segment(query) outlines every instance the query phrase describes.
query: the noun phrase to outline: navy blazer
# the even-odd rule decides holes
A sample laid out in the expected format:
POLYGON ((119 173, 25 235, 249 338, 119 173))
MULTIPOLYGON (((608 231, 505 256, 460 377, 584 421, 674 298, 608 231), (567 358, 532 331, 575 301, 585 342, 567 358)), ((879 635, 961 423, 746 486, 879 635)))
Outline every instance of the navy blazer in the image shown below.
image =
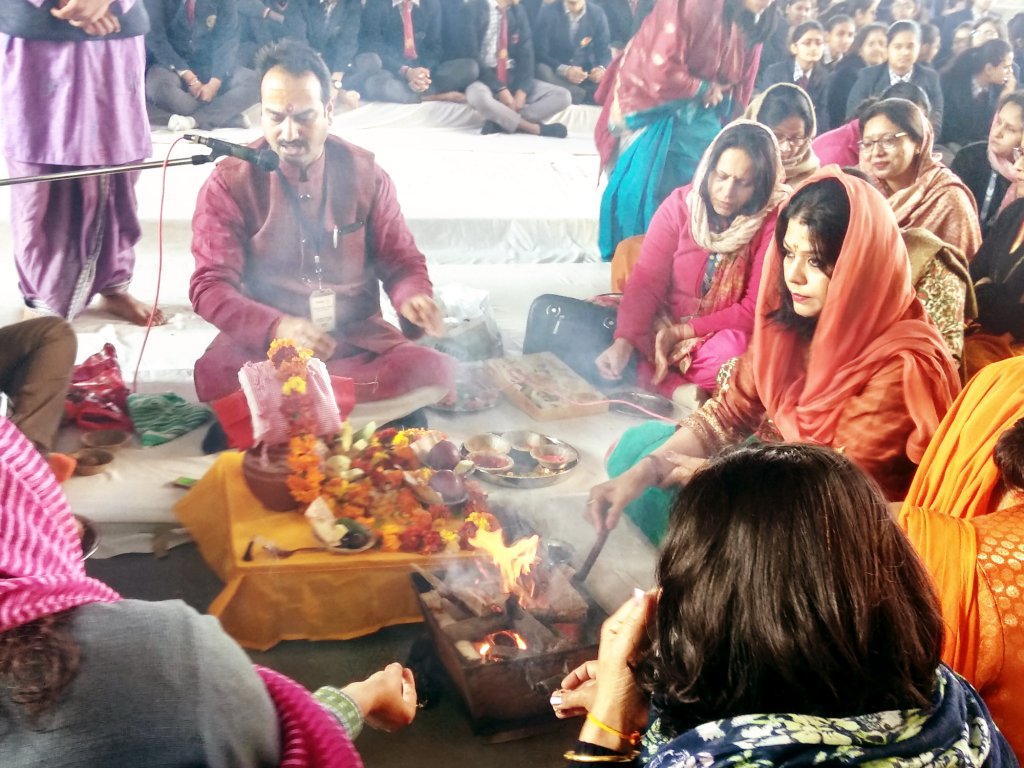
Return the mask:
POLYGON ((635 13, 629 0, 588 0, 588 2, 598 5, 605 13, 608 22, 610 42, 610 46, 622 50, 632 37, 640 24, 653 8, 654 0, 638 0, 635 13))
POLYGON ((343 73, 348 70, 358 50, 362 11, 361 0, 338 0, 330 15, 325 18, 323 6, 315 0, 311 0, 307 14, 309 21, 308 35, 310 43, 323 57, 331 72, 343 73))
MULTIPOLYGON (((870 96, 879 96, 890 86, 889 67, 887 61, 882 64, 866 67, 860 71, 848 98, 845 119, 850 120, 861 101, 870 96)), ((915 64, 909 81, 923 89, 931 103, 931 121, 935 130, 936 142, 942 134, 942 126, 944 102, 938 74, 932 68, 919 64, 915 64)))
POLYGON ((540 8, 534 28, 534 49, 537 63, 544 63, 556 71, 560 65, 580 66, 586 73, 598 66, 607 67, 610 61, 610 37, 607 19, 603 10, 593 2, 588 2, 575 34, 571 35, 568 15, 563 2, 556 2, 540 8))
POLYGON ((148 64, 162 66, 176 71, 191 70, 205 83, 214 76, 227 85, 235 68, 240 36, 240 24, 235 0, 196 0, 194 22, 190 25, 187 20, 184 3, 179 0, 144 0, 146 10, 150 17, 151 27, 145 38, 148 64))
POLYGON ((403 66, 434 69, 441 61, 441 8, 439 0, 419 0, 419 5, 414 5, 412 14, 415 45, 417 58, 407 60, 404 55, 404 37, 401 8, 393 4, 392 0, 367 0, 363 11, 360 35, 360 51, 379 54, 385 68, 397 74, 403 66))

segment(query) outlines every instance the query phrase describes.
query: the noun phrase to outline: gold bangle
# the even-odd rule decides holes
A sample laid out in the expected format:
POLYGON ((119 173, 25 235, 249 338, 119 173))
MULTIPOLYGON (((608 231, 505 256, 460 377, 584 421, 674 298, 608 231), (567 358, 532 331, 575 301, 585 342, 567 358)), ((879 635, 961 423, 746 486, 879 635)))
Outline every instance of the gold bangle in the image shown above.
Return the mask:
POLYGON ((572 762, 583 763, 629 763, 634 761, 640 753, 636 750, 626 753, 612 755, 596 755, 578 754, 573 749, 562 754, 564 759, 572 762))
POLYGON ((639 743, 641 736, 640 731, 634 731, 629 734, 624 733, 604 723, 594 716, 592 712, 587 712, 586 719, 600 729, 616 737, 634 747, 639 743))

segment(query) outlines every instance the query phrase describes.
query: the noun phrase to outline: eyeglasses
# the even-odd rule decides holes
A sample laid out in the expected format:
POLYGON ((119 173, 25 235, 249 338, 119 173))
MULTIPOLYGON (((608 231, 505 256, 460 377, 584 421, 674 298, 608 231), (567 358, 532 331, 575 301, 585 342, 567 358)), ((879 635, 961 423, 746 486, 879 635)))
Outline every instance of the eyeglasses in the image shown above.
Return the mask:
POLYGON ((1014 147, 1012 151, 1012 156, 1015 163, 1020 161, 1024 156, 1024 147, 1014 147))
POLYGON ((876 146, 880 146, 884 152, 889 152, 895 149, 898 144, 898 139, 907 136, 907 132, 900 132, 898 133, 885 135, 873 141, 858 141, 856 144, 860 153, 864 155, 868 155, 872 153, 876 146))
POLYGON ((776 136, 780 148, 788 148, 794 151, 799 150, 806 146, 810 139, 809 137, 776 136))

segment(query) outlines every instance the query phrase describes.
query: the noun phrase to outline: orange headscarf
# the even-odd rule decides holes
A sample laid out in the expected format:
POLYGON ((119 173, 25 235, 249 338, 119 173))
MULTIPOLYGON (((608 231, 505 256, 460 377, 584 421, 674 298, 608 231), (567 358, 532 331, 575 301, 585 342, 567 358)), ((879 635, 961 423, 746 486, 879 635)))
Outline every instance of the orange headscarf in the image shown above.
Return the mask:
POLYGON ((919 462, 938 424, 960 389, 958 372, 935 326, 928 319, 912 288, 909 258, 891 209, 882 195, 867 183, 844 173, 832 164, 814 174, 805 184, 835 178, 843 185, 850 200, 851 216, 848 231, 831 278, 826 300, 810 345, 791 330, 765 317, 781 305, 782 256, 773 241, 766 256, 751 347, 759 397, 785 440, 831 445, 844 402, 857 395, 883 366, 898 358, 902 363, 905 402, 892 405, 907 409, 916 426, 907 441, 906 452, 911 461, 919 462))
POLYGON ((992 458, 994 446, 1003 431, 1024 416, 1024 358, 1012 358, 985 367, 974 377, 943 419, 916 472, 903 508, 922 507, 954 517, 968 519, 988 513, 992 493, 998 489, 1000 475, 992 458))

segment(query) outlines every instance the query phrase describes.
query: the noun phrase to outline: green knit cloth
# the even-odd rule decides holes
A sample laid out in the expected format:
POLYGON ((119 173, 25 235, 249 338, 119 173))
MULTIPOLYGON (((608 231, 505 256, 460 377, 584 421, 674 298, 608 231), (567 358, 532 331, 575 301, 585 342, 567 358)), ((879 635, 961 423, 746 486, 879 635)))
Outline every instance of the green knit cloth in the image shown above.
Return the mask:
POLYGON ((211 417, 212 413, 206 406, 192 403, 173 393, 150 395, 130 394, 127 400, 129 411, 142 445, 148 447, 164 444, 206 423, 211 417))

